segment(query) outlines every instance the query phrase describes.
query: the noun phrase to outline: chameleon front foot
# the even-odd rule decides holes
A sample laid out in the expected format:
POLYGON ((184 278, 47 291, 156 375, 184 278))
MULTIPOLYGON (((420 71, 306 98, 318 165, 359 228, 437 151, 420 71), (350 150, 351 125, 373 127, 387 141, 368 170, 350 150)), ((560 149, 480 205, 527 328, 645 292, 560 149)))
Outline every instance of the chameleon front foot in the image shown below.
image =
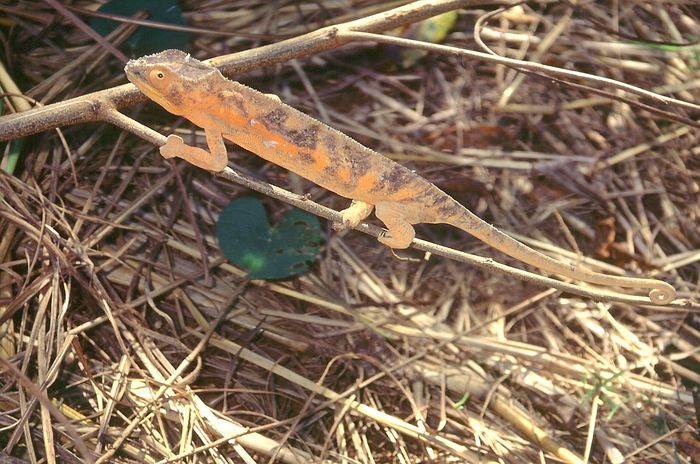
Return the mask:
POLYGON ((159 148, 160 153, 163 157, 167 159, 177 157, 184 151, 186 146, 183 139, 179 136, 174 134, 170 134, 167 138, 166 143, 159 148))
POLYGON ((201 148, 187 145, 180 136, 172 134, 168 136, 165 144, 161 146, 159 150, 161 155, 166 159, 178 157, 198 167, 211 171, 218 172, 222 171, 226 168, 228 160, 226 149, 220 132, 209 130, 205 130, 205 135, 210 151, 205 150, 201 148))

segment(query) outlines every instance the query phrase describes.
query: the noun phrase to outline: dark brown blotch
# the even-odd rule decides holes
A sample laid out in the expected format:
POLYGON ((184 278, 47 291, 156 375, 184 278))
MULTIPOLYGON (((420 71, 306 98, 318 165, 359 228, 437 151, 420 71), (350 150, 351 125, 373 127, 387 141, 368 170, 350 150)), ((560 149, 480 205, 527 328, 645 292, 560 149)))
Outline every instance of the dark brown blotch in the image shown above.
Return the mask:
POLYGON ((361 177, 367 174, 371 167, 371 163, 368 158, 365 157, 361 158, 351 158, 351 167, 352 171, 357 177, 361 177))
POLYGON ((325 166, 323 170, 323 174, 324 178, 332 181, 332 182, 343 190, 347 192, 352 192, 356 190, 358 177, 355 173, 351 171, 349 179, 341 179, 338 173, 340 167, 331 163, 325 166))
POLYGON ((219 95, 219 100, 223 103, 221 107, 228 108, 230 107, 235 108, 236 112, 244 117, 245 119, 249 119, 249 115, 243 100, 238 92, 226 91, 222 91, 219 95))
POLYGON ((336 139, 337 138, 332 135, 326 135, 323 139, 323 143, 326 148, 326 149, 331 156, 332 156, 336 155, 336 151, 337 145, 336 139))
POLYGON ((299 130, 290 130, 285 133, 288 140, 296 146, 301 148, 305 148, 311 150, 315 150, 318 142, 318 125, 314 125, 307 128, 299 130))
POLYGON ((404 185, 410 181, 410 176, 411 172, 406 168, 397 164, 391 167, 393 168, 388 173, 384 175, 382 182, 390 194, 397 193, 404 185))
POLYGON ((435 188, 431 185, 430 185, 421 193, 420 198, 425 204, 435 208, 439 208, 443 206, 452 202, 452 198, 443 192, 435 188))
POLYGON ((373 167, 377 158, 383 156, 370 149, 361 145, 353 140, 349 140, 344 142, 342 149, 338 156, 341 156, 345 159, 349 159, 350 161, 352 171, 359 177, 366 175, 373 167))
POLYGON ((184 104, 185 100, 192 102, 191 96, 197 93, 199 89, 199 83, 182 79, 180 80, 176 80, 173 85, 169 85, 167 99, 176 106, 180 106, 184 104))
POLYGON ((265 114, 262 118, 263 123, 268 127, 275 128, 279 128, 283 126, 288 117, 288 114, 283 108, 279 108, 265 114))
POLYGON ((184 105, 183 93, 180 88, 169 88, 167 96, 167 101, 177 107, 180 107, 184 105))
POLYGON ((431 189, 425 196, 427 201, 423 201, 424 204, 431 204, 433 210, 437 210, 440 217, 449 217, 453 213, 455 202, 453 198, 441 191, 431 189))
POLYGON ((297 158, 304 163, 310 165, 315 163, 315 160, 311 154, 311 153, 304 150, 302 150, 297 152, 297 158))

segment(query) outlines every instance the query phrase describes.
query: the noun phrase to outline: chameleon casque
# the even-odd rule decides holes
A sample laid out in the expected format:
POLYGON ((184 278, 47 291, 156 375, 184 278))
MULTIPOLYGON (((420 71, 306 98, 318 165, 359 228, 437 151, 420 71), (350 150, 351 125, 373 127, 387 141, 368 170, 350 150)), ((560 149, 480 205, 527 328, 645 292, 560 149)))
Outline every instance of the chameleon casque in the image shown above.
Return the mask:
POLYGON ((129 61, 125 68, 128 79, 148 97, 174 114, 183 116, 204 130, 209 151, 186 145, 179 136, 170 135, 159 151, 166 158, 179 157, 203 169, 219 172, 227 166, 228 159, 224 138, 327 189, 352 200, 351 206, 342 211, 344 227, 355 227, 375 209, 375 213, 389 231, 377 240, 389 247, 399 249, 407 248, 415 237, 413 225, 421 223, 445 223, 463 230, 513 258, 548 272, 596 284, 649 289, 649 299, 656 304, 668 304, 677 294, 672 286, 660 280, 605 275, 560 262, 522 244, 481 219, 436 186, 405 167, 366 147, 346 135, 283 103, 275 96, 267 95, 225 77, 215 68, 198 60, 179 50, 168 50, 129 61))

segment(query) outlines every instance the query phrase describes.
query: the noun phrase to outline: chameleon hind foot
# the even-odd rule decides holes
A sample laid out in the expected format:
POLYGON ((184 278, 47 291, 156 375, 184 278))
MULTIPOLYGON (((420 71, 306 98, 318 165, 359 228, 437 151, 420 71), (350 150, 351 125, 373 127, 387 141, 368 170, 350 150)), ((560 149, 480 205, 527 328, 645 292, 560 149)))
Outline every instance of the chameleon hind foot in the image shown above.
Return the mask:
POLYGON ((389 204, 385 203, 380 203, 376 205, 375 214, 385 225, 388 230, 384 235, 378 237, 379 242, 393 249, 403 249, 408 248, 415 237, 415 231, 411 223, 409 222, 389 204))

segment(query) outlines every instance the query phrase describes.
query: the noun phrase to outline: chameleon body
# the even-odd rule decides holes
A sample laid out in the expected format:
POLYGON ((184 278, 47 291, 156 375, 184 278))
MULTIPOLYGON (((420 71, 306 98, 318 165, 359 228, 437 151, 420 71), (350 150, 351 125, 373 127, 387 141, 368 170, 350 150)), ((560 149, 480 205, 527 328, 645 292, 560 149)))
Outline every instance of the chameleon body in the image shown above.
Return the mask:
POLYGON ((327 189, 352 200, 351 206, 342 212, 344 227, 354 227, 374 210, 389 231, 378 240, 391 248, 407 248, 415 237, 413 225, 420 223, 446 223, 470 233, 491 246, 516 259, 549 272, 597 284, 650 289, 649 296, 653 303, 666 304, 675 299, 675 290, 667 283, 658 280, 611 276, 593 272, 557 261, 515 240, 481 219, 430 182, 403 166, 364 146, 346 135, 283 103, 277 97, 264 94, 237 82, 226 79, 216 68, 197 60, 178 50, 167 50, 157 54, 130 61, 125 68, 128 79, 150 98, 172 113, 183 116, 204 130, 210 151, 185 145, 180 137, 171 134, 159 151, 165 158, 179 157, 201 168, 219 172, 226 167, 228 159, 223 139, 228 140, 327 189))

